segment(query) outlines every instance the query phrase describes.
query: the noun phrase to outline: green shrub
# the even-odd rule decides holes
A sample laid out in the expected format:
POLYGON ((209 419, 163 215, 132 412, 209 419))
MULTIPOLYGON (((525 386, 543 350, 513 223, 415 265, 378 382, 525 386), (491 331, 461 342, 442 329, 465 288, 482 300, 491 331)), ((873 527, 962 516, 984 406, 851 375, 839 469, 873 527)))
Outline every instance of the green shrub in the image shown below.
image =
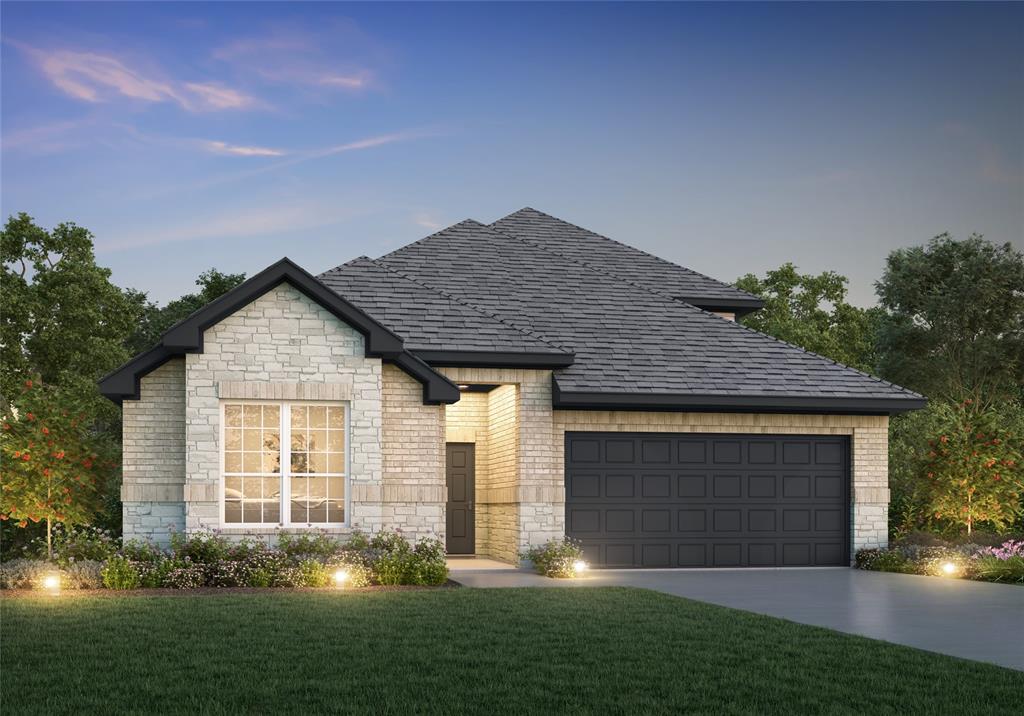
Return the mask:
POLYGON ((157 546, 149 542, 145 542, 136 540, 131 540, 124 543, 118 553, 133 562, 150 562, 155 563, 167 559, 167 553, 157 546))
POLYGON ((210 564, 226 558, 229 554, 233 546, 224 537, 210 533, 195 533, 187 537, 180 533, 172 533, 171 538, 171 549, 174 557, 181 559, 187 559, 196 564, 210 564))
POLYGON ((446 582, 448 575, 444 546, 439 540, 432 538, 424 538, 413 547, 399 531, 383 531, 378 533, 370 540, 372 567, 373 572, 378 582, 383 585, 438 585, 446 582))
POLYGON ((296 535, 282 532, 277 535, 277 549, 288 556, 317 556, 327 558, 340 549, 342 543, 321 530, 311 534, 304 533, 296 535))
POLYGON ((169 573, 183 565, 182 561, 162 555, 150 561, 133 561, 132 563, 138 571, 140 576, 140 586, 146 588, 157 588, 169 586, 166 582, 169 573))
POLYGON ((533 547, 522 553, 521 557, 530 560, 538 572, 552 578, 566 578, 577 576, 576 563, 582 560, 582 549, 579 543, 569 538, 563 539, 552 539, 542 545, 533 547))
POLYGON ((350 535, 344 546, 345 549, 355 551, 364 551, 371 548, 370 538, 360 530, 356 529, 350 535))
POLYGON ((324 564, 313 559, 306 559, 299 563, 297 570, 298 572, 295 586, 311 587, 315 588, 326 587, 332 582, 332 574, 324 564))
POLYGON ((881 549, 864 549, 858 551, 855 556, 855 564, 856 568, 865 570, 911 574, 917 571, 915 565, 901 552, 897 550, 881 549))
POLYGON ((142 584, 138 569, 128 560, 120 556, 114 556, 107 561, 101 572, 104 587, 114 590, 128 590, 137 588, 142 584))
POLYGON ((343 587, 359 588, 369 586, 373 577, 373 573, 361 553, 345 550, 335 555, 326 562, 325 566, 329 573, 332 586, 334 573, 340 569, 345 570, 347 578, 344 583, 343 587))
POLYGON ((104 587, 102 573, 105 562, 94 560, 81 559, 70 564, 64 569, 62 582, 67 589, 99 589, 104 587))

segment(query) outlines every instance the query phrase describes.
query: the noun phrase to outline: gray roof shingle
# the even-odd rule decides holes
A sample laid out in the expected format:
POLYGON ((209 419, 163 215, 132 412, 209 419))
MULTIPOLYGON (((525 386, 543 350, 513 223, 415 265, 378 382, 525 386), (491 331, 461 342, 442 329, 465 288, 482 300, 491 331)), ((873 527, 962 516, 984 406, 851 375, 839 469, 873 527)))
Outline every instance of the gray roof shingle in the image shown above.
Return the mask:
POLYGON ((529 331, 509 324, 483 310, 470 306, 445 293, 398 274, 382 263, 366 257, 360 257, 318 276, 321 282, 403 337, 409 350, 425 350, 568 354, 565 350, 531 335, 529 331))
POLYGON ((759 298, 737 288, 630 246, 569 223, 531 208, 524 208, 490 224, 491 228, 520 239, 558 255, 613 274, 645 288, 704 307, 708 305, 746 307, 754 310, 764 304, 759 298))
MULTIPOLYGON (((534 238, 522 239, 474 221, 465 221, 379 258, 378 263, 420 285, 436 289, 547 342, 575 353, 575 364, 555 372, 560 391, 623 394, 723 396, 798 398, 872 399, 920 401, 919 395, 670 298, 664 291, 639 285, 625 253, 615 265, 599 266, 584 256, 572 257, 566 249, 542 247, 534 238)), ((352 293, 345 296, 385 323, 387 319, 352 293)))

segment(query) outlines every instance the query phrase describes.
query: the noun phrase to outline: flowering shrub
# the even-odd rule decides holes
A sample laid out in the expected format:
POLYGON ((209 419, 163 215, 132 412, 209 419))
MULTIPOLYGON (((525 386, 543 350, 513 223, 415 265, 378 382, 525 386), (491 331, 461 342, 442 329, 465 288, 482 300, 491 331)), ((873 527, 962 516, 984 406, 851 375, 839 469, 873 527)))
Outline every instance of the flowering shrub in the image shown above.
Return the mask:
POLYGON ((550 540, 542 545, 533 547, 522 553, 521 557, 530 560, 538 572, 549 577, 558 578, 567 578, 575 576, 575 563, 582 559, 582 549, 579 543, 569 538, 550 540))
MULTIPOLYGON (((69 527, 59 524, 52 529, 52 541, 53 561, 63 568, 80 560, 103 561, 115 554, 119 546, 116 538, 107 530, 91 527, 69 527)), ((45 560, 47 553, 47 545, 44 538, 36 538, 26 548, 26 554, 45 560)))
MULTIPOLYGON (((324 533, 296 536, 281 534, 278 548, 271 548, 261 541, 243 540, 234 543, 215 533, 173 535, 169 551, 146 542, 128 541, 115 551, 116 544, 105 532, 81 530, 64 534, 55 541, 66 564, 60 574, 67 588, 106 588, 116 590, 143 588, 192 589, 202 587, 332 587, 336 570, 346 571, 346 587, 365 587, 375 582, 381 584, 436 585, 445 583, 448 574, 443 544, 438 539, 423 539, 414 545, 398 532, 382 532, 371 538, 357 533, 345 544, 324 533), (102 556, 102 561, 85 557, 102 556)), ((0 565, 0 588, 32 588, 46 575, 58 570, 54 564, 42 560, 18 559, 0 565)))
POLYGON ((956 545, 942 544, 901 544, 889 549, 867 549, 858 551, 855 557, 855 565, 858 569, 936 576, 954 576, 986 581, 1024 583, 1024 540, 1010 540, 997 547, 983 547, 973 544, 956 545), (952 573, 946 570, 952 565, 952 573))

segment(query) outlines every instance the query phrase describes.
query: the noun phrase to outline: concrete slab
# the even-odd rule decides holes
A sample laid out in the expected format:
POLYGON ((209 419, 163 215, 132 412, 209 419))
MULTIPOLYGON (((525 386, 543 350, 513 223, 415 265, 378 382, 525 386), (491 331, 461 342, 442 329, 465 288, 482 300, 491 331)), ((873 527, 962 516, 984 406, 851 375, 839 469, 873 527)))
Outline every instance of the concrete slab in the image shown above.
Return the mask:
POLYGON ((514 565, 485 557, 467 556, 449 556, 446 558, 449 570, 456 571, 476 571, 480 570, 495 571, 504 571, 509 570, 516 571, 519 569, 514 565))
POLYGON ((1018 586, 834 568, 828 569, 662 570, 593 570, 582 579, 554 580, 523 570, 453 570, 452 579, 470 587, 513 587, 536 586, 554 587, 633 586, 878 639, 955 656, 1024 670, 1024 588, 1018 586))

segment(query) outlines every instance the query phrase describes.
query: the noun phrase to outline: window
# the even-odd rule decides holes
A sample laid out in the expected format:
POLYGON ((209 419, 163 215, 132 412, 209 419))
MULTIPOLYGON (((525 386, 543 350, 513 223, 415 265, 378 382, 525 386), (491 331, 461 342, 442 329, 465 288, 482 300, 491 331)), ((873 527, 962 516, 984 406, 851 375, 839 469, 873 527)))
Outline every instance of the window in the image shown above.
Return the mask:
POLYGON ((223 520, 225 524, 323 525, 344 523, 347 470, 346 449, 346 407, 339 403, 313 403, 246 401, 224 401, 223 405, 223 520))

